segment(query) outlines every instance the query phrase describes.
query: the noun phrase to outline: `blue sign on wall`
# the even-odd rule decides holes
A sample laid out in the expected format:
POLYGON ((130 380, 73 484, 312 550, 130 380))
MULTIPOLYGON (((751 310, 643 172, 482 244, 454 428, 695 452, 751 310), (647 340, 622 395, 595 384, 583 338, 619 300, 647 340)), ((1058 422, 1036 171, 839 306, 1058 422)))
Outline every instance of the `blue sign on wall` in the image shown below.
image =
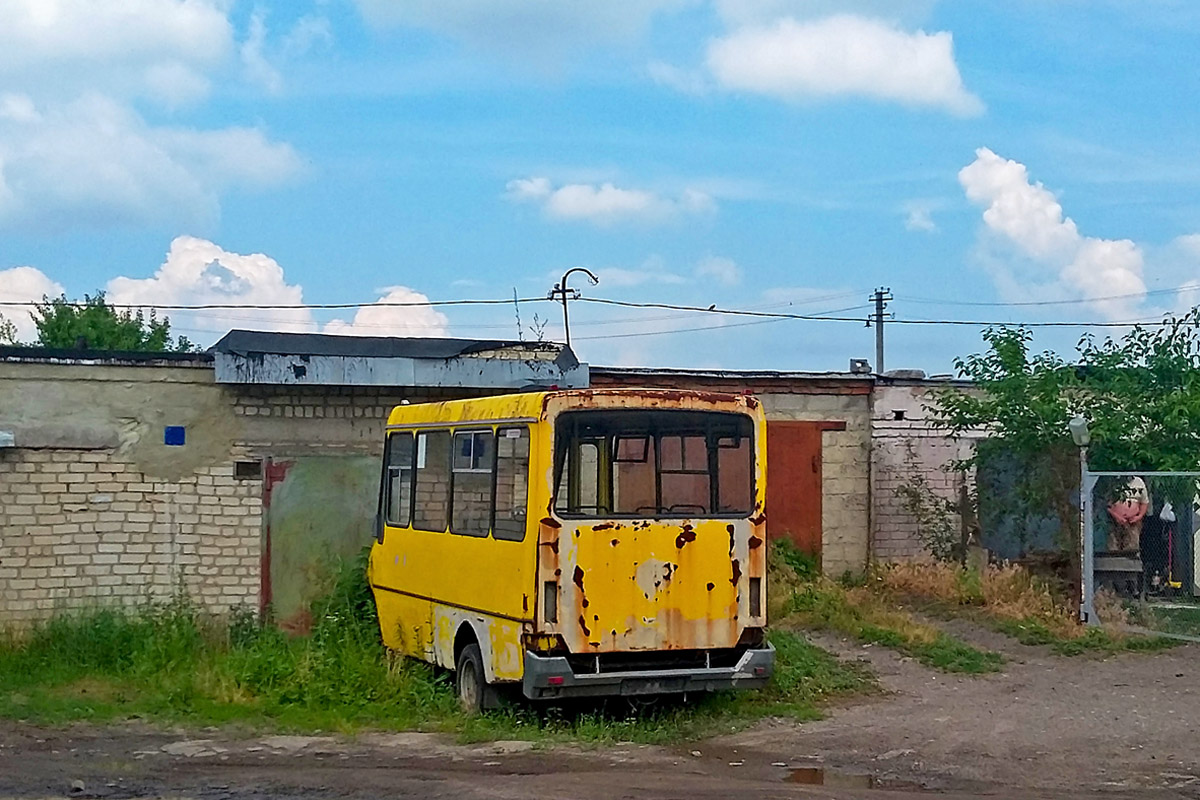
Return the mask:
POLYGON ((167 446, 185 446, 185 426, 166 426, 164 429, 164 444, 167 446))

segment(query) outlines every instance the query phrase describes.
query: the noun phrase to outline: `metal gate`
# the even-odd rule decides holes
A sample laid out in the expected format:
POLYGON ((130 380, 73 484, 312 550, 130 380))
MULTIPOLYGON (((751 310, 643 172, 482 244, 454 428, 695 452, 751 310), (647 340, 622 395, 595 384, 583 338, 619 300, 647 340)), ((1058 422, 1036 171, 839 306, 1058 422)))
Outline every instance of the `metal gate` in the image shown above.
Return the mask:
POLYGON ((380 470, 379 459, 367 456, 309 456, 283 460, 270 460, 265 464, 262 611, 287 630, 306 631, 311 621, 309 611, 312 602, 328 587, 331 576, 341 563, 352 559, 371 541, 373 517, 376 511, 380 470))
POLYGON ((1082 471, 1081 539, 1082 567, 1080 618, 1087 623, 1189 636, 1200 635, 1200 500, 1200 472, 1100 472, 1082 471))

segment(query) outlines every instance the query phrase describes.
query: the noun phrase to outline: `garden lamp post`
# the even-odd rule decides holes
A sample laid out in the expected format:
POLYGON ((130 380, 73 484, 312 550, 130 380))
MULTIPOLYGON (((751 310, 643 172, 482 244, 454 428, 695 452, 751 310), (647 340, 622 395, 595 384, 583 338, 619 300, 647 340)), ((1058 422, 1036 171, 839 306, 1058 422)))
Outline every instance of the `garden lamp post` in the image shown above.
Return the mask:
POLYGON ((1091 505, 1093 482, 1089 480, 1088 457, 1088 447, 1090 443, 1090 432, 1087 419, 1078 414, 1068 422, 1068 428, 1074 443, 1079 450, 1080 478, 1079 513, 1080 517, 1081 557, 1081 591, 1079 615, 1080 621, 1086 624, 1095 624, 1093 607, 1094 587, 1094 543, 1091 505))

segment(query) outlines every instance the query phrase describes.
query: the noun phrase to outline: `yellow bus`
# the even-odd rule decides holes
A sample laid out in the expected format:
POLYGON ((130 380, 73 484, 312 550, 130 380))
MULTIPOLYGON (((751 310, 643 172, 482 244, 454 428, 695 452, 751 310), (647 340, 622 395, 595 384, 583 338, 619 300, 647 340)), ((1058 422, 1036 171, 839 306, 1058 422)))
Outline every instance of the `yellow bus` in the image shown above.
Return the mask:
POLYGON ((581 696, 666 694, 763 687, 773 671, 774 651, 766 641, 765 416, 752 396, 662 390, 616 389, 551 391, 395 407, 388 420, 376 536, 367 570, 387 648, 455 671, 459 701, 468 713, 494 704, 498 684, 518 685, 527 699, 550 700, 581 696))

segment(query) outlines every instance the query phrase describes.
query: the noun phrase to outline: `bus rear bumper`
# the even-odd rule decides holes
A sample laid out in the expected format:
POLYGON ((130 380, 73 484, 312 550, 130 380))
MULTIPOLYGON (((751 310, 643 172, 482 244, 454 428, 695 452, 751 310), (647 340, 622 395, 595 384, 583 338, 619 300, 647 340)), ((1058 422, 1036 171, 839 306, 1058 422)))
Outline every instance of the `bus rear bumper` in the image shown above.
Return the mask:
POLYGON ((530 651, 525 652, 524 664, 523 693, 527 698, 548 700, 579 697, 656 695, 761 688, 765 686, 774 671, 775 649, 769 643, 763 648, 746 650, 735 666, 719 668, 644 670, 617 672, 575 673, 565 657, 540 655, 530 651))

